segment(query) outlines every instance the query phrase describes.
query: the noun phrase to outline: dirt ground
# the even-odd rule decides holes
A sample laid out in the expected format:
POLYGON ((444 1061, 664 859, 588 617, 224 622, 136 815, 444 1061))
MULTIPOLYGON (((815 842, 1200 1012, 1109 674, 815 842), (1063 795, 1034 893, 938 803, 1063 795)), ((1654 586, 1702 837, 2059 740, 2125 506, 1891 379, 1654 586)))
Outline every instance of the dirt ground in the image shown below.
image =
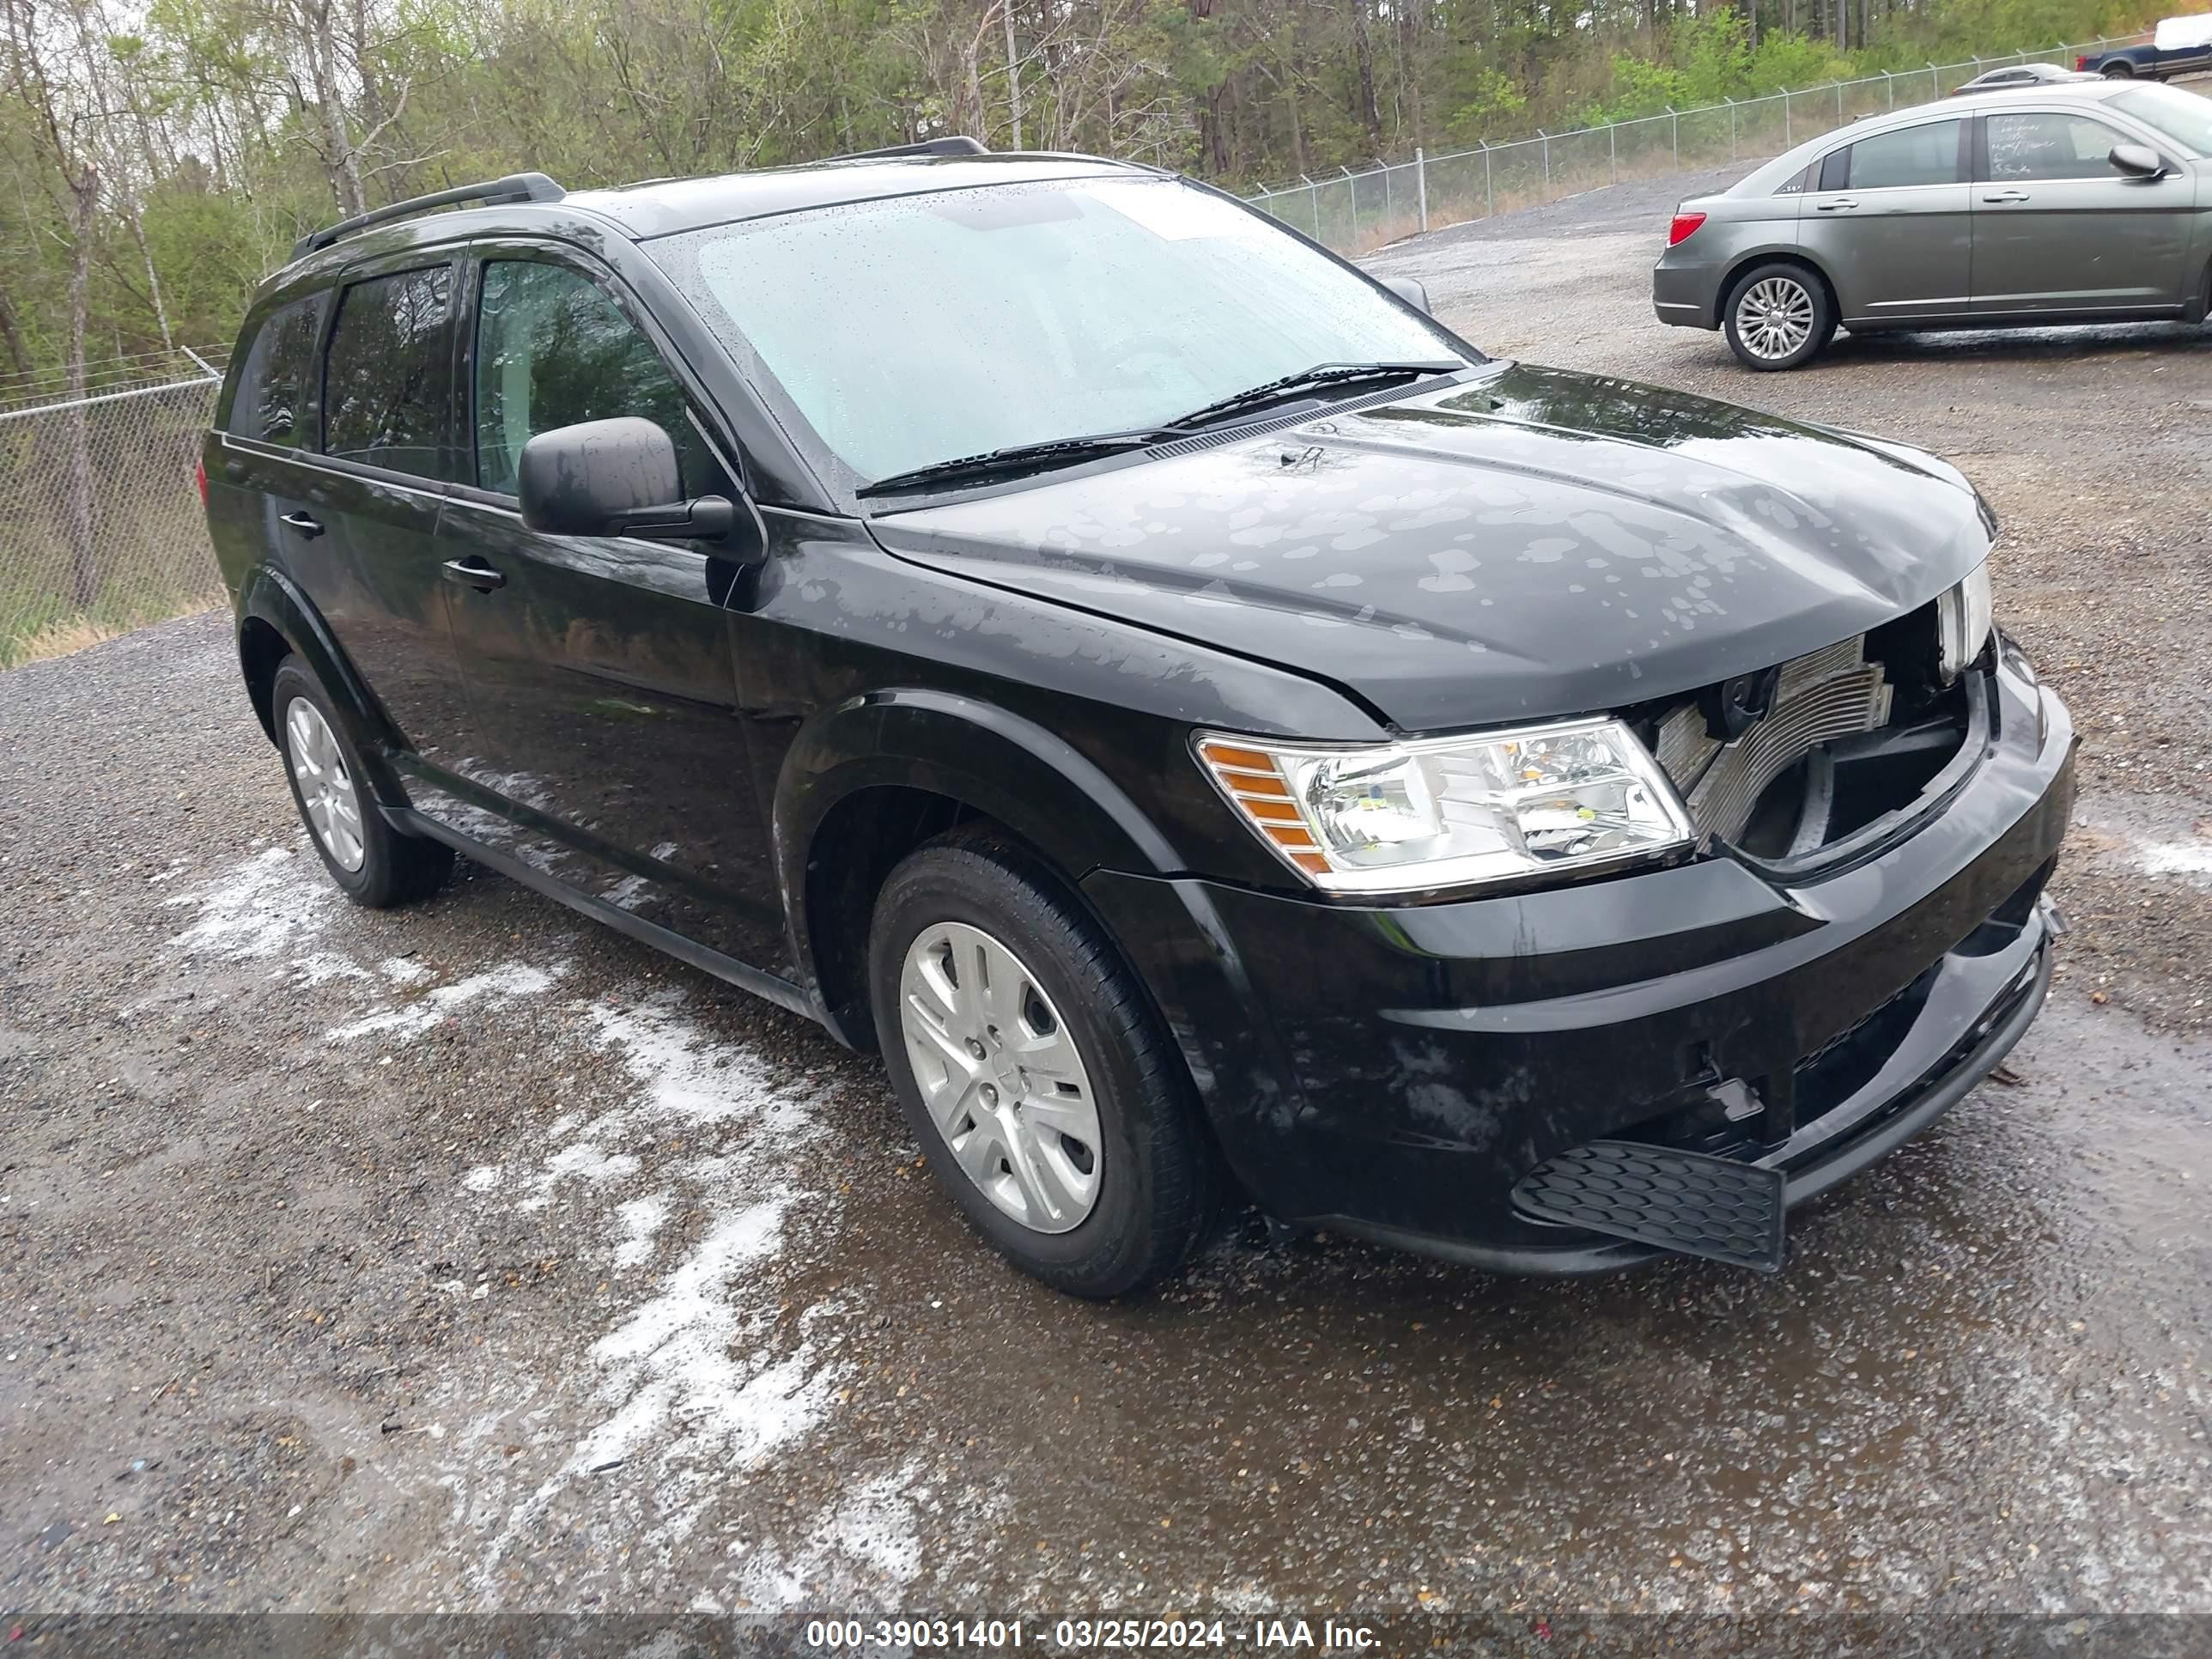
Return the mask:
POLYGON ((1965 467, 1999 510, 1998 611, 2070 702, 2083 735, 2079 823, 2055 892, 2074 924, 2052 1001, 2004 1073, 1909 1148, 1792 1220, 1792 1265, 1774 1280, 1688 1261, 1597 1283, 1512 1283, 1326 1239, 1280 1247, 1232 1225, 1185 1279, 1151 1298, 1103 1310, 1059 1298, 1000 1267, 933 1190, 871 1060, 494 876, 468 872, 425 908, 376 915, 345 907, 321 874, 238 685, 222 617, 195 617, 0 678, 0 1632, 74 1612, 507 1610, 1123 1614, 1356 1616, 1387 1624, 1395 1651, 1468 1646, 1474 1617, 1532 1632, 1581 1612, 1886 1615, 1908 1625, 1995 1614, 2212 1613, 2212 327, 1854 339, 1799 374, 1747 375, 1716 336, 1656 325, 1647 290, 1667 212, 1696 182, 1610 191, 1385 251, 1375 267, 1424 278, 1443 316, 1493 353, 1673 384, 1929 445, 1965 467))

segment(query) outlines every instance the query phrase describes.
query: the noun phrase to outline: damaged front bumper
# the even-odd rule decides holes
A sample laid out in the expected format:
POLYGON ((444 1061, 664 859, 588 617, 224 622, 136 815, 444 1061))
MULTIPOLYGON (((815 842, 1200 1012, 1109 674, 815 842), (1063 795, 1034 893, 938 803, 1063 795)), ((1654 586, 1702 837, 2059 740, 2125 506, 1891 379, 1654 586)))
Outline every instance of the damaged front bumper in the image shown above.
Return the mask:
POLYGON ((2074 734, 2064 710, 2008 645, 2001 647, 1984 683, 1987 740, 1940 805, 1878 848, 1814 872, 1786 871, 1727 851, 1674 867, 1529 893, 1424 905, 1363 908, 1203 883, 1095 872, 1085 887, 1146 977, 1189 1061, 1227 1161, 1259 1204, 1275 1216, 1509 1273, 1582 1273, 1621 1268, 1671 1249, 1752 1260, 1700 1245, 1695 1226, 1625 1238, 1618 1224, 1566 1225, 1538 1172, 1614 1143, 1659 1149, 1649 1164, 1716 1158, 1764 1171, 1778 1203, 1796 1204, 1879 1158, 1949 1108, 1998 1062, 2031 1022, 2050 980, 2051 923, 2041 897, 2071 811, 2074 734))

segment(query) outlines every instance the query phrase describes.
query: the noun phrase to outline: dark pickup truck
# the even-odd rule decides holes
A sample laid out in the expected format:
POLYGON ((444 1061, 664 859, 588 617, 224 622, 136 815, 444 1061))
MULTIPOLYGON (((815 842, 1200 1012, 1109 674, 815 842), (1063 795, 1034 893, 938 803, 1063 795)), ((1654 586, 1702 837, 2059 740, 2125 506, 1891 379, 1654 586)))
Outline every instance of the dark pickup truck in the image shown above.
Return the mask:
POLYGON ((2151 78, 2164 81, 2185 74, 2212 70, 2212 15, 2162 20, 2152 42, 2116 49, 2104 53, 2076 55, 2075 70, 2115 78, 2151 78))

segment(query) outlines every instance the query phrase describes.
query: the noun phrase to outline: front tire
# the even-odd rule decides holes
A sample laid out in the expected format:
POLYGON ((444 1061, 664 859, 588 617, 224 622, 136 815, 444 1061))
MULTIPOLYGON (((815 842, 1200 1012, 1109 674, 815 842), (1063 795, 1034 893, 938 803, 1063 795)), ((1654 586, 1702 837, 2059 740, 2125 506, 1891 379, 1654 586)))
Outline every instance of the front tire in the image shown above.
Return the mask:
POLYGON ((1726 338, 1738 360, 1756 372, 1774 372, 1798 368, 1824 349, 1836 331, 1837 318, 1824 283, 1802 265, 1777 261, 1755 267, 1741 277, 1729 293, 1723 313, 1726 338))
POLYGON ((1000 833, 955 830, 906 858, 884 884, 875 908, 869 949, 870 994, 886 1067, 905 1115, 939 1179, 972 1224, 1016 1267, 1071 1295, 1104 1300, 1135 1291, 1180 1267, 1211 1219, 1212 1161, 1188 1074, 1139 982, 1101 927, 1036 856, 1000 833))
POLYGON ((444 883, 455 855, 444 843, 403 835, 392 828, 377 807, 353 732, 316 678, 296 655, 284 658, 271 681, 271 709, 281 753, 300 817, 333 881, 356 902, 372 908, 389 908, 426 897, 444 883))

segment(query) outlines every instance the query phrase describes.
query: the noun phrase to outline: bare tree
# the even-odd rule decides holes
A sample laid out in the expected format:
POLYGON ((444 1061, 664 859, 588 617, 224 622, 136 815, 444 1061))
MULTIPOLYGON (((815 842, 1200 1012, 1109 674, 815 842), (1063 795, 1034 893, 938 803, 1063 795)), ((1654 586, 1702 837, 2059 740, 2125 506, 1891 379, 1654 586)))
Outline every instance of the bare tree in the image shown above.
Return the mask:
POLYGON ((83 131, 88 120, 81 88, 54 71, 34 0, 0 0, 5 20, 8 86, 31 112, 33 137, 66 195, 70 264, 64 352, 64 526, 69 544, 71 597, 80 609, 88 608, 98 596, 100 578, 94 543, 88 438, 84 407, 86 341, 90 270, 101 191, 100 176, 83 131))

